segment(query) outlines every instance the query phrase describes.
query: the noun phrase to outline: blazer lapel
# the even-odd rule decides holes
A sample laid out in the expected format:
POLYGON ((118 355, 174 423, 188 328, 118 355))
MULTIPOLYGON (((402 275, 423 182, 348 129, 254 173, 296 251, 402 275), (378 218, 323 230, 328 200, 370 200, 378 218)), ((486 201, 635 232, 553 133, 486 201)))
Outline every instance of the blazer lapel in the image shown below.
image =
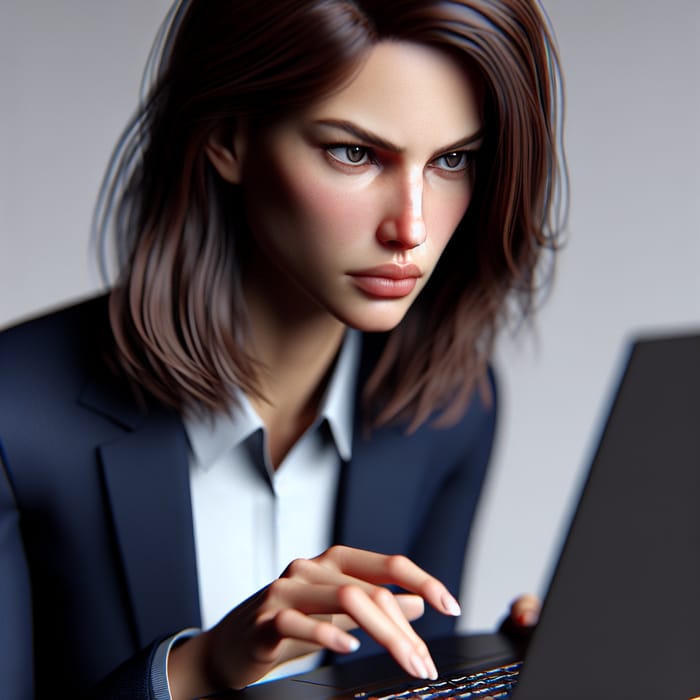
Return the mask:
POLYGON ((160 636, 186 628, 201 625, 189 485, 188 446, 183 426, 176 415, 160 411, 142 413, 122 397, 101 393, 92 384, 82 396, 81 403, 111 418, 129 430, 122 437, 99 446, 98 451, 118 550, 121 560, 139 646, 144 646, 160 636))
POLYGON ((401 422, 367 432, 360 398, 364 384, 382 349, 384 340, 383 335, 363 335, 362 355, 355 394, 356 398, 353 432, 352 459, 342 465, 336 508, 334 541, 355 547, 389 553, 406 551, 415 536, 414 506, 420 501, 424 482, 428 477, 425 453, 431 443, 425 440, 422 429, 406 436, 405 427, 401 422))
POLYGON ((356 433, 351 460, 343 464, 338 493, 336 516, 336 541, 350 546, 378 551, 389 554, 408 551, 416 536, 416 515, 424 499, 424 485, 429 478, 428 464, 421 453, 426 443, 415 436, 406 436, 397 427, 374 430, 369 438, 362 438, 356 433))

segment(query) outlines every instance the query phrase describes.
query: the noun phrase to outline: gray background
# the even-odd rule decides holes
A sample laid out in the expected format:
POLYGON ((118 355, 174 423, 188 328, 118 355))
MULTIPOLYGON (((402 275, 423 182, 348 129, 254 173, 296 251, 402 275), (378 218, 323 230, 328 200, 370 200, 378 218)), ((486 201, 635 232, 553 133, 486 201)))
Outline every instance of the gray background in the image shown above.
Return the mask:
MULTIPOLYGON (((463 629, 489 628, 498 620, 512 596, 523 590, 544 591, 562 534, 621 367, 626 343, 636 333, 700 329, 700 49, 700 2, 693 0, 545 0, 545 4, 557 32, 567 81, 567 145, 571 176, 571 213, 566 246, 560 255, 552 295, 539 315, 535 331, 502 336, 496 358, 501 380, 501 424, 492 470, 467 564, 463 629)), ((137 101, 141 73, 154 33, 168 5, 167 0, 60 0, 1 0, 0 35, 0 326, 92 292, 100 285, 87 245, 92 206, 111 148, 137 101)))

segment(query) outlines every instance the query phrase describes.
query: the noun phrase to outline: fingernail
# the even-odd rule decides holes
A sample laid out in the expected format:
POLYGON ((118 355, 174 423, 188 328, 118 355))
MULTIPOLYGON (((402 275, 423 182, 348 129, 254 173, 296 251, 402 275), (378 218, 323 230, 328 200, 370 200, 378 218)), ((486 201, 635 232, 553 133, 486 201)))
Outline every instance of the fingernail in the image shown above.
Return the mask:
POLYGON ((444 593, 442 597, 441 601, 446 612, 451 615, 456 617, 461 615, 461 608, 459 604, 455 598, 448 593, 444 593))
POLYGON ((360 647, 360 641, 352 636, 350 639, 347 639, 345 645, 349 653, 353 653, 357 651, 360 647))
POLYGON ((427 662, 428 660, 429 672, 429 677, 431 680, 435 680, 438 678, 438 674, 437 669, 431 657, 428 657, 427 662))
POLYGON ((412 674, 417 677, 423 679, 428 679, 429 675, 428 670, 422 658, 417 654, 413 654, 409 659, 409 665, 410 665, 412 674))

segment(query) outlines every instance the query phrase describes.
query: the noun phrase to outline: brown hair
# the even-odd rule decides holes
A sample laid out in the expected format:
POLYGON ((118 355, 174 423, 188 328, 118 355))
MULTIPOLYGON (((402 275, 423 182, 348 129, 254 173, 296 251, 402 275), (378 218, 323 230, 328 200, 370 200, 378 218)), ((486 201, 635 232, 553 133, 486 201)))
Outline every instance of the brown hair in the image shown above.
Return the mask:
POLYGON ((382 354, 364 388, 364 402, 376 425, 407 417, 414 428, 439 409, 447 421, 459 415, 485 371, 498 328, 513 298, 517 298, 520 318, 530 316, 539 289, 542 252, 554 249, 564 218, 565 171, 560 145, 562 96, 557 55, 546 18, 532 0, 192 0, 175 4, 164 24, 149 63, 154 83, 118 145, 102 189, 95 218, 105 275, 106 246, 111 232, 115 243, 118 277, 110 298, 110 316, 119 367, 142 389, 162 403, 183 412, 194 406, 217 412, 230 404, 235 387, 259 396, 258 367, 246 349, 247 318, 240 288, 237 247, 245 230, 235 188, 220 179, 205 156, 205 145, 214 131, 229 128, 242 117, 255 124, 279 118, 343 85, 358 67, 369 46, 383 38, 394 38, 441 46, 477 69, 485 83, 485 140, 479 156, 472 202, 424 290, 395 329, 388 333, 382 354))

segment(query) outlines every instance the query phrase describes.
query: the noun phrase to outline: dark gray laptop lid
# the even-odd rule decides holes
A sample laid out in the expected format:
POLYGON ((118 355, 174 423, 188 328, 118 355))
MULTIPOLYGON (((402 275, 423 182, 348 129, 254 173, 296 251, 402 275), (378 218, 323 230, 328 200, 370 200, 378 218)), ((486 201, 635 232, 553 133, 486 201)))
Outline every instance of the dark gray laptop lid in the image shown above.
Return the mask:
POLYGON ((578 507, 551 584, 538 628, 531 644, 514 700, 624 699, 687 700, 700 696, 700 335, 649 339, 634 343, 578 507))

